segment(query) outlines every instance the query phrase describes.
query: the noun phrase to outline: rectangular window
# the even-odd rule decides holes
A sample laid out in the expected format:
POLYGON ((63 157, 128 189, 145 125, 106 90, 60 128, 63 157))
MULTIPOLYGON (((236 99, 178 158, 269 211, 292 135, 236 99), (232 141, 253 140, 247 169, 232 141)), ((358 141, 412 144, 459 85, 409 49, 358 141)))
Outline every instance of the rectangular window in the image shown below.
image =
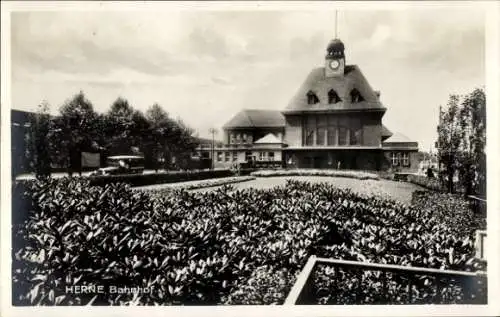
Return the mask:
POLYGON ((260 161, 264 161, 265 159, 265 152, 259 152, 259 159, 260 161))
POLYGON ((222 152, 217 152, 217 161, 222 162, 222 152))
POLYGON ((228 162, 230 161, 230 157, 231 153, 229 152, 225 152, 225 161, 228 162))
POLYGON ((314 144, 314 137, 316 126, 316 121, 314 116, 308 116, 306 120, 305 133, 305 142, 304 142, 306 146, 313 146, 314 144))
POLYGON ((327 126, 327 117, 323 115, 324 116, 321 116, 317 117, 317 130, 316 145, 324 146, 326 142, 327 126))
POLYGON ((247 137, 246 133, 243 133, 242 136, 242 143, 246 143, 247 141, 247 137))
POLYGON ((327 125, 328 123, 327 130, 327 144, 331 146, 333 145, 337 145, 338 132, 337 131, 337 117, 331 115, 327 117, 328 120, 327 125))
POLYGON ((402 161, 403 166, 407 167, 410 166, 409 155, 410 154, 405 152, 403 153, 402 154, 402 160, 403 162, 402 161))
POLYGON ((238 157, 238 153, 235 151, 232 153, 233 157, 232 155, 233 162, 236 161, 237 161, 238 157))
POLYGON ((399 153, 393 152, 391 158, 392 162, 392 166, 398 166, 399 164, 399 153))
POLYGON ((274 161, 274 152, 268 152, 268 160, 270 161, 274 161))
POLYGON ((347 145, 348 143, 348 129, 345 127, 339 127, 338 132, 339 130, 339 137, 338 144, 341 145, 347 145))
POLYGON ((354 117, 356 118, 350 118, 349 123, 350 131, 350 140, 349 144, 352 145, 360 145, 361 143, 362 131, 362 127, 360 118, 354 117))
POLYGON ((252 160, 252 152, 248 151, 250 152, 245 152, 245 159, 247 162, 251 162, 252 160))

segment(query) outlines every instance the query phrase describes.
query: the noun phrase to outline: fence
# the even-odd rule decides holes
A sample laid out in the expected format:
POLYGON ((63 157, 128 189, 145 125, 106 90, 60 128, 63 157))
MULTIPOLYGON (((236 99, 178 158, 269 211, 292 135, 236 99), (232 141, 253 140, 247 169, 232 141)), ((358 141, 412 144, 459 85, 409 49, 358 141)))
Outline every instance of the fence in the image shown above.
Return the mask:
POLYGON ((461 304, 487 304, 487 280, 485 272, 467 272, 416 267, 361 262, 322 258, 311 256, 298 277, 286 300, 284 305, 305 305, 318 303, 317 298, 319 293, 314 284, 315 282, 314 276, 316 271, 322 267, 332 268, 334 279, 333 288, 328 290, 333 293, 327 304, 442 304, 454 303, 461 304), (375 271, 381 272, 378 278, 381 286, 377 294, 370 293, 372 297, 377 299, 366 303, 361 296, 368 287, 362 283, 364 272, 375 271), (356 283, 351 282, 355 289, 347 289, 350 300, 346 302, 346 296, 341 294, 347 290, 340 286, 338 282, 342 283, 341 277, 347 277, 346 271, 351 273, 356 278, 356 283), (434 292, 423 300, 418 289, 423 279, 418 277, 425 277, 434 292), (393 285, 395 276, 401 277, 398 282, 405 281, 405 287, 400 289, 392 299, 388 292, 389 284, 393 285), (452 285, 456 293, 451 295, 445 291, 452 285), (460 294, 456 296, 457 287, 460 294))

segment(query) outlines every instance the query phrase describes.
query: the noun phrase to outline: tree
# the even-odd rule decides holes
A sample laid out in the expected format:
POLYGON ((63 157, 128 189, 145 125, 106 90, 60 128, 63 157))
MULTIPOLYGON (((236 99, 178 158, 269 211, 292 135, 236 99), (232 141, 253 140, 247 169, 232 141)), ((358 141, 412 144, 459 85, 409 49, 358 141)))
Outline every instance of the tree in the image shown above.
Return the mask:
POLYGON ((149 151, 152 158, 153 167, 157 172, 158 168, 158 161, 162 160, 165 168, 166 162, 166 153, 168 150, 168 136, 170 128, 170 120, 167 112, 163 110, 159 104, 155 103, 151 107, 147 109, 145 117, 149 124, 148 136, 146 141, 148 145, 149 151))
POLYGON ((81 173, 81 153, 83 149, 95 148, 98 141, 103 139, 102 130, 102 119, 94 110, 92 103, 87 99, 82 90, 71 99, 66 101, 60 108, 60 116, 55 119, 53 123, 53 131, 51 147, 58 156, 61 164, 69 167, 68 171, 70 175, 77 171, 81 173))
POLYGON ((38 107, 37 113, 30 115, 28 125, 28 132, 26 135, 26 143, 27 147, 26 156, 30 172, 34 172, 37 177, 48 177, 51 173, 51 163, 49 141, 49 137, 51 125, 51 119, 49 113, 49 106, 47 102, 42 102, 38 107))
MULTIPOLYGON (((193 151, 197 145, 192 135, 194 131, 179 119, 175 120, 169 117, 168 113, 158 104, 153 104, 146 112, 146 118, 149 123, 148 144, 154 158, 155 164, 159 160, 163 161, 163 168, 169 168, 176 167, 187 168, 186 162, 188 162, 193 151)), ((157 164, 155 168, 158 169, 157 164)))
POLYGON ((485 194, 486 186, 486 157, 484 151, 486 143, 486 97, 483 89, 476 89, 464 97, 461 105, 460 116, 460 123, 463 135, 461 140, 460 163, 459 171, 461 184, 464 188, 467 195, 474 193, 485 194))
POLYGON ((459 182, 465 193, 468 195, 472 193, 485 191, 486 174, 485 165, 486 160, 484 149, 486 142, 486 136, 485 95, 483 89, 476 89, 471 93, 465 96, 451 95, 448 102, 447 109, 443 112, 440 108, 440 118, 438 128, 438 154, 440 161, 444 168, 440 175, 441 180, 446 186, 449 192, 454 192, 454 176, 458 173, 459 182))
POLYGON ((136 141, 131 139, 132 133, 133 135, 134 124, 133 120, 134 110, 129 104, 127 100, 120 97, 114 101, 109 111, 104 117, 106 123, 104 133, 106 136, 106 144, 108 149, 121 154, 128 154, 132 146, 137 143, 136 141))

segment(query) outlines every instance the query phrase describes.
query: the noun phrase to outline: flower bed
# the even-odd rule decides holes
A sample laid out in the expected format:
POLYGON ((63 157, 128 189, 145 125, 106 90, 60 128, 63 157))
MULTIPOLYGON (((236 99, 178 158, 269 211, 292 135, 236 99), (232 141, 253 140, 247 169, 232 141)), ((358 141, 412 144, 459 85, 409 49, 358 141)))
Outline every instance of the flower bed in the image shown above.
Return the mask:
POLYGON ((250 175, 260 177, 287 176, 324 176, 339 177, 354 178, 363 180, 367 179, 378 180, 379 176, 376 174, 358 171, 334 170, 329 170, 323 169, 319 170, 313 169, 291 169, 287 170, 264 170, 252 172, 250 175))
POLYGON ((265 190, 250 189, 234 192, 223 188, 205 193, 194 193, 179 189, 162 195, 152 195, 147 192, 133 190, 124 184, 110 184, 103 187, 91 186, 87 180, 62 179, 31 182, 22 198, 29 213, 13 226, 13 304, 18 305, 62 305, 81 304, 116 305, 139 304, 147 305, 210 304, 282 304, 309 255, 344 259, 462 270, 484 269, 483 264, 474 258, 474 245, 471 238, 438 221, 432 210, 409 207, 391 200, 360 195, 328 185, 291 181, 286 186, 265 190), (66 294, 65 286, 87 286, 146 287, 152 292, 141 294, 66 294))
POLYGON ((222 178, 216 179, 212 179, 208 180, 183 183, 168 184, 160 187, 156 186, 149 186, 145 187, 137 188, 139 190, 143 190, 147 191, 151 193, 156 193, 160 194, 166 192, 164 191, 181 190, 179 189, 189 190, 205 188, 231 184, 249 181, 256 179, 256 177, 252 176, 238 176, 236 177, 222 178))

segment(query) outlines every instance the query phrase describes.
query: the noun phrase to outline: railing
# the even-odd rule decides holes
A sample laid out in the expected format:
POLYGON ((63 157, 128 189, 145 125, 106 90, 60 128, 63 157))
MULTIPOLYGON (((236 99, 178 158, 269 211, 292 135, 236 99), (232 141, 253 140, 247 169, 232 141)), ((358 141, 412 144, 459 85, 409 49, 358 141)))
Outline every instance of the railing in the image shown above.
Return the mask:
POLYGON ((321 268, 329 270, 334 280, 333 287, 327 290, 332 294, 326 304, 346 304, 346 290, 348 304, 442 304, 449 303, 472 304, 486 304, 487 290, 486 272, 468 272, 416 267, 361 262, 322 258, 311 256, 298 277, 286 300, 284 305, 297 305, 318 304, 318 296, 322 295, 315 287, 315 272, 321 268), (363 285, 363 275, 372 271, 380 272, 378 276, 380 287, 375 293, 365 289, 371 285, 363 285), (424 283, 434 291, 424 300, 415 297, 420 293, 418 289, 424 283), (389 284, 394 288, 394 280, 405 285, 392 297, 388 294, 389 284), (349 280, 353 289, 347 289, 342 286, 348 276, 355 277, 356 283, 349 280), (376 299, 367 303, 363 298, 364 292, 376 299), (446 294, 446 288, 451 286, 455 291, 454 295, 446 294))
POLYGON ((487 210, 487 200, 480 197, 472 195, 469 195, 468 198, 469 198, 471 207, 474 212, 479 215, 486 216, 487 210))
POLYGON ((476 245, 476 257, 482 260, 486 260, 486 251, 487 231, 485 230, 477 230, 476 233, 476 239, 475 237, 476 245))

